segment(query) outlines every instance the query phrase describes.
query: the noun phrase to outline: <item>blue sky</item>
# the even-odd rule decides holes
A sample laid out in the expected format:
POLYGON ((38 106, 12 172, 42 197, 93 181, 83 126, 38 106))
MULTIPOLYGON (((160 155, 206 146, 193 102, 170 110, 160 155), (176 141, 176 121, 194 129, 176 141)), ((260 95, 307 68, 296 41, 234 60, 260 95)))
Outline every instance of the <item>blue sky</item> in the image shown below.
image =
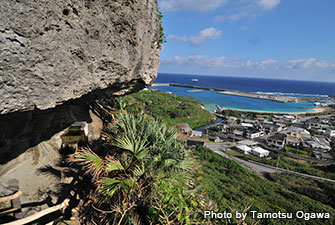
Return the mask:
POLYGON ((200 0, 158 0, 163 16, 163 25, 167 40, 161 51, 161 63, 159 72, 172 73, 235 76, 282 79, 311 80, 335 82, 335 0, 329 0, 200 0))

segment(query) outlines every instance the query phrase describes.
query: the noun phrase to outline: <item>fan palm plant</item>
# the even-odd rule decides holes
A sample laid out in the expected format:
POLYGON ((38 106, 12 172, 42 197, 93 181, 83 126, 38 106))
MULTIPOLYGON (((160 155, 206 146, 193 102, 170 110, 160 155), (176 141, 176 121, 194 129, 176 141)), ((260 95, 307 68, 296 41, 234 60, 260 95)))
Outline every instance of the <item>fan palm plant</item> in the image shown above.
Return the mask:
POLYGON ((150 197, 159 196, 153 193, 152 187, 162 179, 180 179, 182 176, 187 186, 190 182, 187 180, 191 180, 188 172, 192 170, 193 162, 188 159, 183 143, 178 138, 178 133, 175 129, 169 128, 160 122, 147 118, 142 115, 136 116, 121 112, 117 117, 117 122, 110 131, 111 143, 106 151, 96 151, 86 148, 81 149, 71 157, 71 161, 79 164, 86 173, 91 179, 96 189, 91 202, 91 207, 101 212, 94 216, 105 222, 113 220, 126 224, 131 220, 144 221, 148 218, 143 217, 143 211, 149 211, 150 197))

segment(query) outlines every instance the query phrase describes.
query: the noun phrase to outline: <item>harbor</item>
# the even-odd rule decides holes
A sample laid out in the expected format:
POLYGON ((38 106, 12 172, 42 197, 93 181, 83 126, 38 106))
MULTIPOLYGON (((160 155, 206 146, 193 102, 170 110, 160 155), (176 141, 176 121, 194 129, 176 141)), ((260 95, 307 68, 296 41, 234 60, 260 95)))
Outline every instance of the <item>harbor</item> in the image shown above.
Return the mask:
MULTIPOLYGON (((285 96, 277 95, 263 94, 233 90, 229 89, 217 88, 212 88, 193 85, 182 84, 174 83, 156 83, 151 86, 154 87, 163 87, 172 86, 177 87, 190 88, 195 89, 194 92, 198 92, 200 90, 204 90, 215 91, 220 94, 221 94, 244 97, 249 98, 253 98, 267 100, 277 102, 286 103, 290 102, 294 103, 303 102, 309 102, 322 101, 329 100, 329 98, 323 97, 305 97, 285 96)), ((189 92, 193 92, 191 89, 189 92)))

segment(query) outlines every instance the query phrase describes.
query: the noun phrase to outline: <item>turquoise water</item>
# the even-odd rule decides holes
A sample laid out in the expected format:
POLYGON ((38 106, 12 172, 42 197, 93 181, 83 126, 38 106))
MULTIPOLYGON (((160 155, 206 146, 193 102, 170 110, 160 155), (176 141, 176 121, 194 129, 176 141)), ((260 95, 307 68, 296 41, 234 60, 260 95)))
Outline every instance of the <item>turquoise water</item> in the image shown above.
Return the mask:
POLYGON ((239 110, 271 112, 295 113, 300 112, 312 112, 315 107, 312 102, 288 103, 283 103, 266 100, 250 98, 220 94, 214 91, 203 90, 200 92, 186 92, 193 89, 178 87, 167 86, 169 87, 152 87, 153 89, 157 89, 166 92, 171 92, 177 95, 190 97, 194 97, 206 107, 206 109, 213 112, 216 108, 216 104, 223 108, 239 110))

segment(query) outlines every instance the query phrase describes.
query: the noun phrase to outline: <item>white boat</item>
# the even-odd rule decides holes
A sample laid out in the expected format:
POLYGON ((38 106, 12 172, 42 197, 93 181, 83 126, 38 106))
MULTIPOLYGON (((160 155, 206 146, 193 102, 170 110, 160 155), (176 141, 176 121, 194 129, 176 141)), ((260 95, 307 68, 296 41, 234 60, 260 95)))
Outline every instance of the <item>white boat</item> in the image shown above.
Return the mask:
POLYGON ((197 82, 199 80, 197 79, 192 79, 192 81, 197 82))

